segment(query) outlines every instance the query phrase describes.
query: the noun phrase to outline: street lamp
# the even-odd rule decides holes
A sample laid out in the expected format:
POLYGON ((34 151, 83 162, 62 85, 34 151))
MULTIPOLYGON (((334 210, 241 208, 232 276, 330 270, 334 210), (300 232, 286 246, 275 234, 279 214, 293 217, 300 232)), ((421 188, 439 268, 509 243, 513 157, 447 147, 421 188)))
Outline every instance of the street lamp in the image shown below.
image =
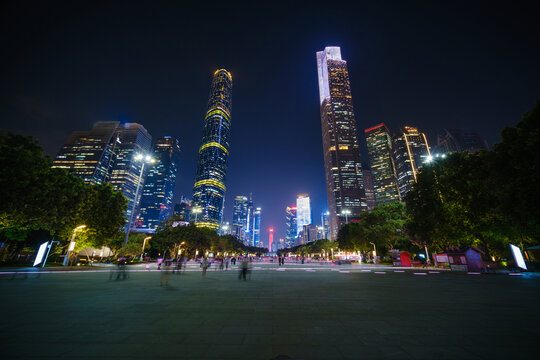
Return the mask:
POLYGON ((348 215, 352 214, 351 213, 351 211, 346 209, 344 210, 342 210, 341 214, 343 217, 343 214, 346 218, 346 224, 348 224, 348 215))
POLYGON ((197 221, 198 214, 202 213, 202 208, 198 207, 194 207, 192 210, 192 211, 195 215, 195 224, 197 221))
POLYGON ((82 225, 77 227, 73 230, 73 231, 71 240, 63 262, 63 266, 67 266, 69 261, 69 254, 74 250, 75 246, 75 241, 76 232, 86 227, 86 225, 82 225))
POLYGON ((124 248, 127 244, 128 239, 132 224, 135 211, 140 187, 144 170, 146 164, 151 164, 157 161, 149 155, 144 155, 139 153, 134 156, 134 160, 142 162, 140 173, 138 178, 136 190, 129 221, 123 245, 124 248))
POLYGON ((372 244, 374 248, 373 254, 375 258, 377 256, 376 247, 375 243, 371 242, 369 243, 372 244))
POLYGON ((144 251, 147 240, 151 239, 152 238, 150 235, 149 237, 145 237, 143 242, 142 251, 140 259, 141 263, 142 262, 144 254, 144 251))

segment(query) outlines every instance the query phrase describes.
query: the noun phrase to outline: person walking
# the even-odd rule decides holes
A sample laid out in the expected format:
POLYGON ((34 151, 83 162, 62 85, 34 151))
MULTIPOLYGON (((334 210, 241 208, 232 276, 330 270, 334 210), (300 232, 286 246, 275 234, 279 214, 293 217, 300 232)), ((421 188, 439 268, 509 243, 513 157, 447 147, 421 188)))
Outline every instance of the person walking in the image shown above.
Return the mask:
POLYGON ((228 256, 225 261, 225 270, 228 270, 229 262, 230 258, 228 256))
POLYGON ((202 262, 202 276, 204 277, 206 276, 206 272, 209 266, 209 264, 207 258, 205 257, 202 262))
POLYGON ((241 270, 239 274, 239 279, 242 280, 242 278, 245 282, 247 279, 248 268, 249 264, 247 258, 244 258, 242 261, 241 266, 241 270))

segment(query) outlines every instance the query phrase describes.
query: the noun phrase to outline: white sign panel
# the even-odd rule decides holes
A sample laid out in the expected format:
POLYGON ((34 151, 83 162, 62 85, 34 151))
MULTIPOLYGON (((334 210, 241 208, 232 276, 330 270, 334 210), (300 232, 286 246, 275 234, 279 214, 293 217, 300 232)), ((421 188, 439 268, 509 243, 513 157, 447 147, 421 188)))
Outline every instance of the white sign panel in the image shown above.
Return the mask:
POLYGON ((514 245, 510 244, 510 247, 515 261, 518 267, 522 269, 527 270, 527 268, 522 254, 520 248, 514 245))
POLYGON ((41 263, 47 247, 48 243, 49 242, 44 242, 46 243, 41 244, 38 251, 37 255, 33 264, 33 266, 35 266, 41 263))

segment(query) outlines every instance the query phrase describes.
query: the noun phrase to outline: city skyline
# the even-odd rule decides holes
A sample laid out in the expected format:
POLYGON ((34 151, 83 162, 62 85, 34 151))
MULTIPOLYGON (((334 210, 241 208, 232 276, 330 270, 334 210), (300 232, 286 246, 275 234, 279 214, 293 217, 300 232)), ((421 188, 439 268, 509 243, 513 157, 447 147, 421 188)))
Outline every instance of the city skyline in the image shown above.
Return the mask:
MULTIPOLYGON (((341 46, 343 58, 347 60, 355 113, 359 130, 383 121, 392 131, 406 125, 417 127, 427 134, 432 147, 445 129, 469 127, 479 132, 491 147, 499 138, 498 133, 529 109, 540 91, 540 74, 536 64, 538 49, 530 45, 534 40, 533 21, 523 21, 534 13, 525 7, 492 5, 488 10, 479 6, 402 4, 386 7, 358 4, 362 11, 332 9, 334 15, 321 24, 319 10, 294 7, 285 12, 269 8, 272 23, 261 21, 233 7, 219 10, 236 22, 220 29, 224 36, 215 36, 216 28, 204 26, 208 15, 205 10, 188 17, 181 7, 169 4, 151 14, 142 6, 111 4, 107 11, 87 3, 83 9, 55 8, 37 3, 33 7, 11 6, 4 11, 6 53, 2 91, 2 129, 35 136, 53 158, 72 131, 89 128, 99 120, 141 123, 155 138, 167 135, 178 137, 183 145, 175 204, 180 195, 191 197, 201 133, 201 119, 208 97, 209 74, 221 67, 229 69, 235 78, 235 103, 228 174, 227 194, 253 193, 264 211, 262 230, 273 225, 277 238, 284 237, 283 210, 298 193, 310 193, 314 214, 325 212, 326 204, 316 65, 313 54, 327 46, 341 46), (462 13, 472 14, 475 22, 463 21, 462 13), (301 27, 294 21, 299 15, 306 21, 301 27), (49 47, 59 48, 59 52, 46 52, 49 47), (285 60, 276 64, 277 55, 285 60), (252 29, 245 37, 246 26, 252 29)), ((233 196, 225 198, 225 220, 231 219, 233 196)), ((368 158, 361 130, 359 139, 363 162, 368 158)))

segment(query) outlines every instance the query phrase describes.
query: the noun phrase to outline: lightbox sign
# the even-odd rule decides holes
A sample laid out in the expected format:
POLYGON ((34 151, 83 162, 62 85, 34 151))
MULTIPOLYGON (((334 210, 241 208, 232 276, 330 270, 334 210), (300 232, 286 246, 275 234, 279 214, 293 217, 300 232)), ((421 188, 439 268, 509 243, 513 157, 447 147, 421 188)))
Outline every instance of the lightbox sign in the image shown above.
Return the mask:
POLYGON ((527 268, 522 254, 520 248, 514 245, 510 244, 510 247, 515 261, 518 267, 522 269, 527 270, 527 268))
POLYGON ((40 246, 34 262, 33 265, 34 266, 35 266, 41 263, 43 259, 48 243, 49 242, 46 242, 40 245, 40 246))

